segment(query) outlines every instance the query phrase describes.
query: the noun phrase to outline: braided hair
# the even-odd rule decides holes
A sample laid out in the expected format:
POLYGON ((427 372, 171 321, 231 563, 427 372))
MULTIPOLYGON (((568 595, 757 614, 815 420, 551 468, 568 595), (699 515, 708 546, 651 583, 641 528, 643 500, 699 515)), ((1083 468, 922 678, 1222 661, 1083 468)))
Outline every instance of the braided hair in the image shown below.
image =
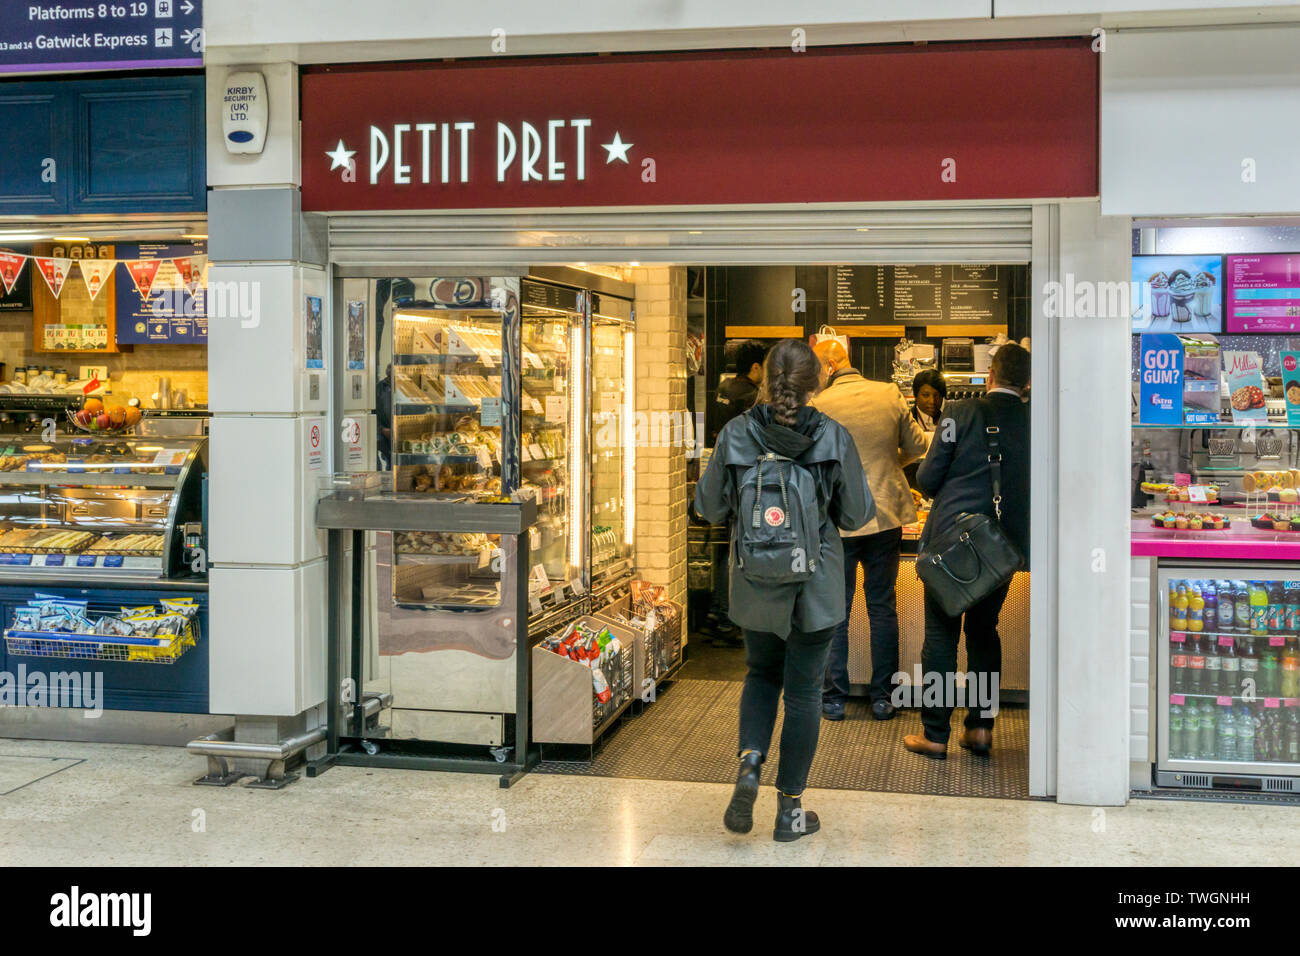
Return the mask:
POLYGON ((771 349, 766 358, 760 400, 771 405, 775 423, 788 427, 794 427, 799 412, 821 387, 821 365, 812 348, 801 339, 784 339, 771 349))

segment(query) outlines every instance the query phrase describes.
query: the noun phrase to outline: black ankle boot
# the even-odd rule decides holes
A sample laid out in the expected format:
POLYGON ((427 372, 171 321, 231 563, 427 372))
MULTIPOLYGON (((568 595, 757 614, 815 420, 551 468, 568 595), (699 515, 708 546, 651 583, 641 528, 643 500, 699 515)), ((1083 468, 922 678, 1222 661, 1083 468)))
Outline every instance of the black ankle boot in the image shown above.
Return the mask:
POLYGON ((815 812, 804 810, 801 806, 801 797, 793 797, 778 793, 778 811, 774 831, 774 840, 781 842, 793 842, 803 836, 817 832, 820 828, 819 818, 815 812))
POLYGON ((753 827, 752 809, 758 793, 763 757, 759 752, 751 751, 740 759, 740 768, 731 800, 724 814, 724 825, 729 831, 737 833, 749 833, 753 827))

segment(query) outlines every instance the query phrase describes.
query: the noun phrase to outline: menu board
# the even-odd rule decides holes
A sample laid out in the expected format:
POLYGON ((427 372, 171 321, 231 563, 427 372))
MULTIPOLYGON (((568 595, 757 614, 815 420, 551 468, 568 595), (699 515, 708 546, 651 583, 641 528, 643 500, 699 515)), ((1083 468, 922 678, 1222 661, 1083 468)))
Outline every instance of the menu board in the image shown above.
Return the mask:
POLYGON ((1006 324, 1012 267, 995 265, 946 265, 832 266, 830 279, 831 323, 836 326, 883 324, 925 325, 945 323, 1006 324))
POLYGON ((1300 327, 1300 253, 1233 255, 1227 257, 1227 332, 1232 333, 1291 332, 1300 327))
POLYGON ((832 313, 835 324, 855 323, 868 324, 881 324, 893 321, 890 266, 837 266, 831 268, 830 283, 830 295, 833 305, 832 313))
POLYGON ((120 344, 186 344, 207 342, 206 285, 200 280, 191 293, 174 260, 184 262, 206 255, 205 244, 117 243, 114 256, 119 260, 141 261, 162 260, 155 274, 147 297, 142 297, 136 285, 123 270, 116 285, 116 306, 117 312, 116 341, 120 344))

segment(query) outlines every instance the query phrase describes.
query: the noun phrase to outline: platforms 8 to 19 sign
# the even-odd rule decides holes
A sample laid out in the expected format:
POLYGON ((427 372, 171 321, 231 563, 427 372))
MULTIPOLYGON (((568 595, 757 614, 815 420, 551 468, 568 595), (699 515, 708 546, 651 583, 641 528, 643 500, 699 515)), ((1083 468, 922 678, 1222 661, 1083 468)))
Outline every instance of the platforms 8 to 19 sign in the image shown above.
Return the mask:
POLYGON ((24 2, 7 0, 0 4, 0 73, 29 73, 74 70, 106 70, 203 66, 202 0, 118 0, 114 2, 24 2))

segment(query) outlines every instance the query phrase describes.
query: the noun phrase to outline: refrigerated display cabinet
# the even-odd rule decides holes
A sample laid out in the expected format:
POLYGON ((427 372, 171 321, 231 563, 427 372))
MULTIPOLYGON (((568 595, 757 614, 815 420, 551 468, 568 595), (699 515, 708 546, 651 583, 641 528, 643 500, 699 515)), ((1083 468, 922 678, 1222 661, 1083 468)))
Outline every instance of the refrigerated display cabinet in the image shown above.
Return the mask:
POLYGON ((1300 431, 1275 420, 1250 426, 1134 426, 1132 430, 1132 538, 1134 555, 1186 559, 1294 560, 1300 555, 1300 431))
POLYGON ((1159 568, 1157 593, 1159 604, 1155 682, 1157 707, 1157 781, 1158 785, 1208 789, 1227 788, 1285 792, 1300 790, 1300 623, 1300 570, 1295 566, 1226 564, 1159 568))
POLYGON ((501 613, 501 542, 488 535, 451 530, 376 535, 377 639, 373 662, 378 688, 394 693, 393 736, 458 743, 502 743, 505 717, 514 709, 514 663, 519 637, 548 633, 591 609, 591 582, 613 580, 612 567, 630 577, 632 514, 630 428, 631 301, 612 298, 594 315, 595 298, 588 290, 554 279, 460 277, 381 279, 372 283, 376 318, 391 332, 381 344, 380 367, 391 354, 391 493, 404 496, 495 495, 532 498, 538 513, 528 532, 528 620, 501 613), (612 449, 592 441, 594 410, 603 416, 616 412, 612 449))
POLYGON ((590 363, 591 451, 590 566, 593 594, 598 598, 613 591, 631 577, 635 526, 635 343, 632 301, 598 291, 590 294, 590 363))
POLYGON ((80 657, 103 675, 102 705, 107 709, 207 714, 209 705, 206 568, 203 493, 208 453, 207 438, 64 434, 45 441, 41 432, 0 434, 0 619, 7 630, 15 624, 17 611, 42 596, 85 602, 92 615, 117 614, 122 608, 152 605, 169 598, 188 598, 198 609, 191 641, 174 654, 128 653, 119 659, 101 648, 92 658, 93 645, 47 644, 7 636, 0 651, 0 671, 50 674, 67 669, 70 658, 80 657))
POLYGON ((109 435, 62 435, 46 441, 33 434, 0 435, 0 583, 13 578, 150 584, 164 578, 187 578, 195 575, 185 542, 187 530, 196 546, 202 538, 201 478, 206 469, 207 439, 190 437, 149 438, 109 435))

